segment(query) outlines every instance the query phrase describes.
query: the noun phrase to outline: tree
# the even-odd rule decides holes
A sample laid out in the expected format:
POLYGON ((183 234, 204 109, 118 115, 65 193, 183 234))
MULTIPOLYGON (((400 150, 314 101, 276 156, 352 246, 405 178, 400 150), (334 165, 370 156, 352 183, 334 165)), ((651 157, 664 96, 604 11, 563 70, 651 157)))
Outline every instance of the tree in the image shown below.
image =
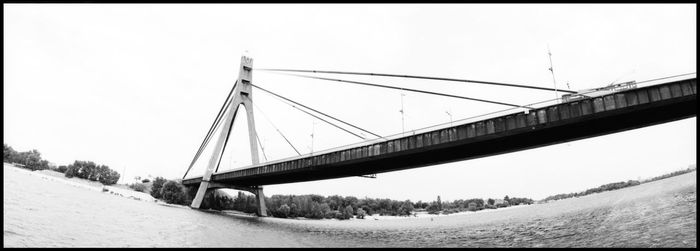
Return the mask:
POLYGON ((345 219, 349 219, 353 217, 353 209, 351 205, 347 205, 342 213, 343 218, 345 219))
POLYGON ((77 167, 72 165, 69 165, 64 173, 65 177, 70 178, 75 177, 77 174, 77 167))
POLYGON ((57 170, 58 172, 65 173, 68 168, 68 167, 64 165, 60 165, 57 170))
POLYGON ((161 190, 162 186, 168 181, 164 178, 159 176, 154 179, 153 182, 151 190, 151 195, 155 198, 161 198, 162 194, 161 195, 161 190))
POLYGON ((290 215, 291 217, 295 217, 299 215, 300 214, 299 211, 298 207, 295 203, 291 203, 290 210, 290 215))
POLYGON ((289 206, 286 205, 288 204, 283 204, 278 210, 282 217, 287 218, 289 215, 291 210, 289 206))
POLYGON ((468 205, 468 210, 471 211, 477 211, 477 204, 474 202, 470 202, 468 205))
POLYGON ((358 208, 357 211, 357 218, 360 219, 364 219, 364 218, 366 214, 365 210, 361 209, 363 208, 358 208))
POLYGON ((494 205, 495 204, 495 200, 491 198, 490 198, 487 200, 489 206, 490 205, 494 205))
POLYGON ((440 213, 438 212, 442 210, 440 210, 438 204, 436 202, 432 202, 426 209, 429 214, 435 214, 440 213))
POLYGON ((322 203, 319 205, 319 209, 324 218, 331 218, 334 216, 331 212, 330 206, 326 203, 322 203))
POLYGON ((437 202, 438 210, 441 211, 442 209, 442 205, 441 200, 439 194, 437 198, 437 202))
POLYGON ((398 215, 402 216, 407 215, 411 215, 411 214, 414 209, 413 204, 408 200, 407 200, 399 207, 398 211, 398 215))
POLYGON ((20 152, 16 155, 15 160, 15 162, 17 162, 32 170, 40 170, 42 169, 41 162, 41 155, 36 149, 32 149, 34 150, 24 152, 20 152))
POLYGON ((335 195, 331 196, 324 200, 327 201, 328 205, 329 205, 330 209, 334 210, 338 210, 343 206, 342 203, 343 200, 341 196, 335 195))
POLYGON ((177 182, 173 181, 167 181, 161 189, 162 199, 166 202, 172 204, 185 204, 186 197, 183 186, 177 182))
POLYGON ((323 218, 323 214, 321 210, 320 209, 320 205, 318 202, 312 201, 311 204, 311 209, 305 216, 305 217, 310 218, 319 219, 323 218))
POLYGON ((18 152, 13 149, 9 145, 5 144, 3 146, 3 161, 5 162, 22 164, 25 168, 33 170, 42 170, 51 168, 47 160, 43 160, 39 151, 35 149, 30 151, 22 152, 18 152))
POLYGON ((116 184, 118 181, 120 177, 120 175, 119 173, 115 171, 110 169, 107 167, 105 171, 105 174, 101 176, 99 181, 103 184, 105 185, 109 185, 116 184))
POLYGON ((16 160, 17 152, 11 147, 6 144, 4 144, 3 151, 3 161, 13 163, 11 162, 16 162, 16 160))

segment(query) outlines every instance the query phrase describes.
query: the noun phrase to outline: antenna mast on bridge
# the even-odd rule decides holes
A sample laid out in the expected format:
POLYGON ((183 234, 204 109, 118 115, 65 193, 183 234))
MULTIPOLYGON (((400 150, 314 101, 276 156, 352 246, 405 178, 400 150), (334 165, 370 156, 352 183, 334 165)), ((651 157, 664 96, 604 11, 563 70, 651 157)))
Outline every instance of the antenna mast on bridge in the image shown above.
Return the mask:
POLYGON ((556 82, 555 77, 553 70, 553 66, 551 56, 552 55, 548 44, 548 54, 550 63, 550 67, 549 69, 551 72, 553 80, 554 86, 555 98, 557 98, 558 100, 559 96, 557 90, 556 82))

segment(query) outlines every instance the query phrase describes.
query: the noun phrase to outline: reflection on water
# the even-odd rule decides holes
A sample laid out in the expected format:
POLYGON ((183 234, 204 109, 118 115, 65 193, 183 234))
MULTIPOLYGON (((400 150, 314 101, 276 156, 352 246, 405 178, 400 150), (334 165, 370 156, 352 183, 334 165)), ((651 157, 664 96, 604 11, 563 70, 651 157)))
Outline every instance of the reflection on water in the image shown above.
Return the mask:
POLYGON ((3 189, 4 247, 11 247, 383 247, 387 246, 408 247, 538 247, 655 246, 696 247, 695 172, 668 179, 663 183, 650 183, 627 189, 546 204, 466 215, 404 220, 360 220, 348 221, 326 220, 295 220, 235 215, 226 212, 202 211, 129 199, 76 187, 30 175, 27 171, 5 166, 3 189))

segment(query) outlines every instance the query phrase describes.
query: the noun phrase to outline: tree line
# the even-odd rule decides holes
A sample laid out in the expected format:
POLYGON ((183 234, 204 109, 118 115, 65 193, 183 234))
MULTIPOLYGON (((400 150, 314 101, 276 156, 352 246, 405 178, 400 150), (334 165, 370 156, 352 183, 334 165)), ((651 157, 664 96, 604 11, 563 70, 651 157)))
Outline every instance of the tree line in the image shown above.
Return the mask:
MULTIPOLYGON (((461 211, 475 211, 522 204, 533 204, 534 200, 527 198, 510 198, 506 196, 503 203, 496 205, 496 200, 492 199, 485 201, 481 199, 473 199, 449 201, 445 202, 441 201, 439 195, 437 201, 427 202, 418 201, 414 203, 409 200, 402 201, 389 199, 359 198, 352 196, 326 196, 310 194, 311 195, 274 195, 270 197, 265 197, 268 215, 283 218, 292 218, 301 217, 313 219, 329 219, 333 218, 343 220, 354 217, 361 219, 368 215, 408 216, 415 215, 415 211, 422 210, 432 214, 448 214, 461 211)), ((241 211, 247 213, 253 213, 257 211, 256 196, 239 191, 236 197, 232 198, 222 191, 217 190, 204 196, 201 208, 206 209, 241 211)))
POLYGON ((623 188, 638 185, 642 182, 630 180, 626 182, 618 182, 602 185, 596 188, 587 189, 586 191, 572 193, 560 194, 552 195, 542 200, 546 202, 552 200, 557 200, 575 197, 578 197, 601 192, 615 190, 623 188))
POLYGON ((666 174, 658 176, 642 181, 642 183, 650 182, 675 176, 691 172, 696 170, 696 165, 694 164, 692 165, 691 165, 686 169, 676 171, 666 174))
POLYGON ((424 210, 431 214, 448 214, 466 211, 478 211, 486 209, 493 209, 515 205, 529 205, 534 203, 534 199, 526 198, 510 197, 506 195, 502 200, 490 198, 486 200, 480 198, 464 199, 460 199, 452 201, 441 201, 440 196, 438 196, 436 201, 428 202, 419 201, 415 203, 414 207, 419 210, 424 210))
POLYGON ((4 143, 3 154, 3 160, 4 162, 20 164, 25 168, 32 170, 39 170, 50 169, 54 166, 49 163, 51 162, 41 159, 41 153, 35 149, 28 151, 22 152, 18 152, 11 147, 4 143))
POLYGON ((74 163, 67 166, 63 165, 57 167, 48 161, 41 158, 40 152, 35 149, 24 152, 18 152, 6 144, 4 144, 3 161, 6 162, 19 164, 23 167, 34 171, 37 170, 51 170, 63 173, 68 178, 76 177, 93 181, 98 181, 105 185, 109 185, 116 184, 120 177, 119 173, 111 169, 105 165, 98 165, 91 161, 80 161, 76 160, 74 163))
MULTIPOLYGON (((355 217, 362 219, 364 216, 374 214, 398 216, 409 216, 414 211, 413 204, 410 200, 402 201, 387 199, 359 198, 352 196, 341 196, 337 195, 329 196, 311 194, 309 195, 274 195, 270 197, 265 197, 265 201, 267 209, 267 214, 274 217, 287 218, 292 218, 301 217, 313 219, 329 219, 333 218, 343 220, 349 219, 355 217)), ((239 191, 236 197, 232 198, 222 191, 219 190, 206 194, 200 208, 206 209, 225 210, 232 210, 241 211, 247 213, 253 213, 257 211, 256 196, 239 191)))
POLYGON ((59 166, 58 170, 59 172, 63 171, 65 176, 69 178, 76 177, 93 181, 98 181, 105 185, 109 185, 116 184, 120 177, 119 173, 111 169, 105 165, 98 165, 91 161, 80 161, 76 160, 74 163, 67 166, 59 166))
POLYGON ((639 185, 643 183, 654 181, 675 176, 691 172, 696 170, 695 165, 691 165, 689 168, 654 177, 643 181, 629 180, 626 182, 616 182, 603 185, 580 192, 570 193, 565 193, 549 196, 542 200, 544 202, 569 198, 583 196, 595 193, 598 193, 606 191, 610 191, 633 186, 639 185))

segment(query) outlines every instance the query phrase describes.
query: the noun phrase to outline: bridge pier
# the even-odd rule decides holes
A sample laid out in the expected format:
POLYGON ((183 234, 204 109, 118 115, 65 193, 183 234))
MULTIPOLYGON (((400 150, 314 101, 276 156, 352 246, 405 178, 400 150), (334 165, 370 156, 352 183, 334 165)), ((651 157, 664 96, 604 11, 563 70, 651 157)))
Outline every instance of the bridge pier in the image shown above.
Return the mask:
POLYGON ((265 201, 265 197, 264 195, 262 186, 258 186, 255 190, 257 192, 253 193, 256 195, 257 205, 258 206, 257 215, 261 217, 267 217, 267 211, 265 201))
MULTIPOLYGON (((208 192, 215 189, 220 189, 224 188, 245 191, 252 193, 256 196, 256 204, 258 208, 256 212, 257 216, 263 217, 267 217, 267 211, 266 206, 265 199, 262 186, 240 186, 208 181, 210 182, 201 181, 199 189, 197 192, 203 191, 208 192), (202 186, 207 186, 206 190, 202 190, 202 186)), ((195 206, 195 202, 194 199, 191 208, 199 208, 202 204, 204 195, 196 202, 196 207, 195 206)))
POLYGON ((239 187, 231 185, 223 184, 211 181, 212 175, 218 168, 234 122, 240 105, 242 105, 246 110, 250 148, 252 164, 259 164, 258 148, 252 101, 252 69, 253 59, 242 55, 239 76, 233 91, 230 104, 227 110, 228 114, 223 121, 223 127, 214 148, 214 153, 211 157, 208 165, 198 189, 190 207, 195 208, 199 208, 206 193, 209 189, 226 188, 248 191, 256 195, 258 209, 257 216, 267 216, 263 190, 261 186, 249 187, 239 187))

